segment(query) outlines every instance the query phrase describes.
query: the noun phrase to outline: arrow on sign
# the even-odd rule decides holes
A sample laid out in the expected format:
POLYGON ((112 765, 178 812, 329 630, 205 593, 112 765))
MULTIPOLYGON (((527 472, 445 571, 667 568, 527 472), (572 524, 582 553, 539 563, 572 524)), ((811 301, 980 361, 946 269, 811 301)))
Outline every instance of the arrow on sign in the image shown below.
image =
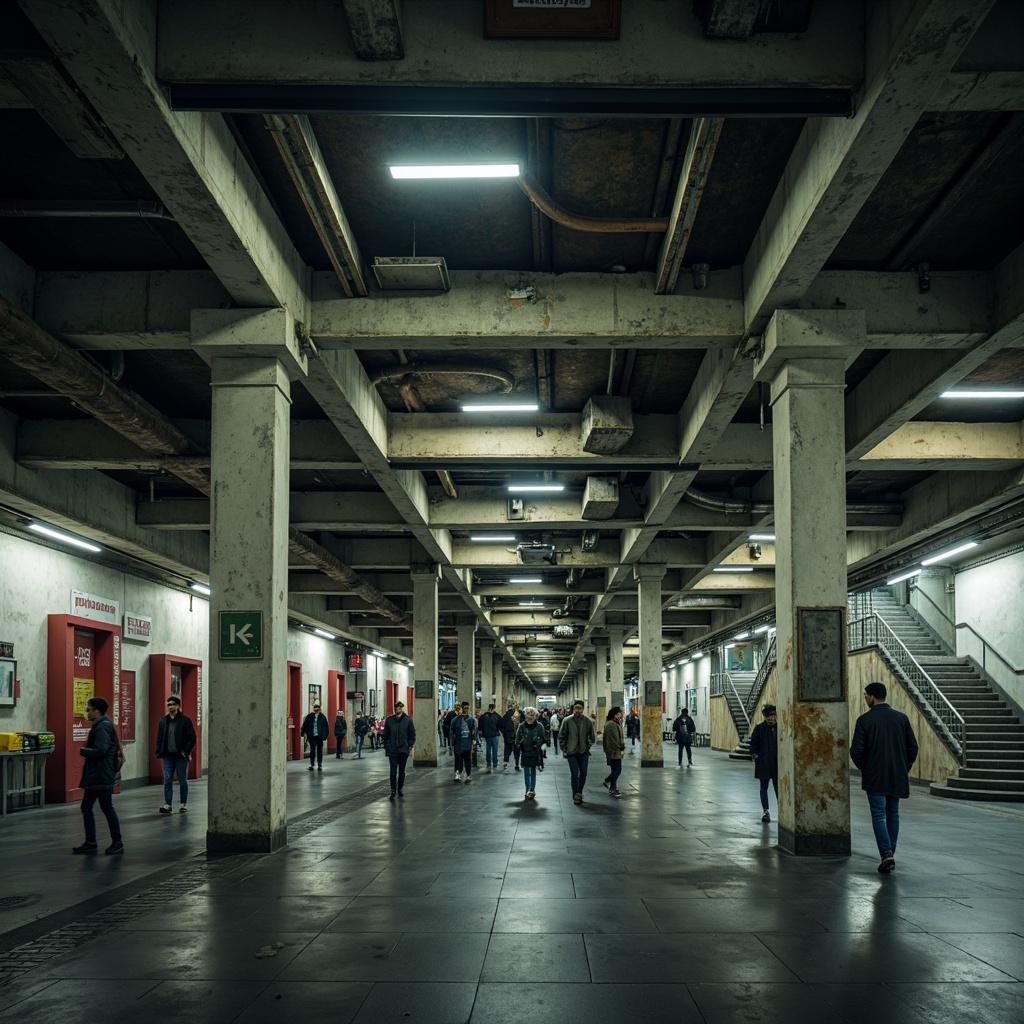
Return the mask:
POLYGON ((234 644, 237 639, 247 646, 252 638, 252 634, 249 631, 251 627, 251 623, 247 623, 236 630, 235 624, 230 625, 230 643, 234 644))

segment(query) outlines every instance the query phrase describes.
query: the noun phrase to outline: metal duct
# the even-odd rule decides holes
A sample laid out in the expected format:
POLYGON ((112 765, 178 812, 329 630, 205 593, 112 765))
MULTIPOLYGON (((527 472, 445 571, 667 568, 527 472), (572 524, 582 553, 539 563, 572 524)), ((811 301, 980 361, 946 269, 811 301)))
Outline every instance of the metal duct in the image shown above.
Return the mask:
POLYGON ((47 218, 155 219, 175 221, 174 217, 160 201, 152 200, 0 200, 0 217, 47 218))
POLYGON ((733 595, 707 596, 693 595, 683 595, 670 607, 674 609, 732 609, 741 607, 741 597, 733 595))
POLYGON ((501 393, 508 394, 515 385, 515 378, 503 369, 479 365, 467 366, 449 363, 402 363, 380 368, 371 378, 371 383, 376 385, 398 381, 411 376, 459 375, 466 376, 477 376, 496 379, 502 384, 501 393))
MULTIPOLYGON (((742 514, 763 515, 774 514, 775 504, 768 502, 748 502, 717 498, 691 487, 684 492, 683 499, 696 506, 707 510, 731 514, 742 514)), ((891 515, 903 513, 903 506, 897 502, 889 503, 847 502, 846 509, 848 513, 876 515, 891 515)))
POLYGON ((522 173, 516 180, 519 187, 540 212, 561 225, 573 230, 596 233, 632 233, 667 232, 669 222, 667 218, 629 219, 612 219, 585 217, 571 213, 558 206, 540 185, 522 173))

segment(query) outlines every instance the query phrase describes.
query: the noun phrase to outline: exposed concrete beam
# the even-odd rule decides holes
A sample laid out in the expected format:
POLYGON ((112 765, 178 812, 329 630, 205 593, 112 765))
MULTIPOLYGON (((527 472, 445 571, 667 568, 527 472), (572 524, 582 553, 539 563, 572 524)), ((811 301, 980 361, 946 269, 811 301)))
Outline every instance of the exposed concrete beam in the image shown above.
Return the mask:
POLYGON ((939 470, 950 471, 985 471, 1009 469, 1011 465, 1024 462, 1024 423, 992 423, 986 424, 911 422, 901 427, 865 454, 855 465, 858 469, 889 471, 939 470))
POLYGON ((846 121, 821 118, 808 120, 744 263, 746 334, 759 336, 775 310, 799 301, 821 269, 883 175, 992 6, 992 0, 967 5, 960 0, 892 0, 867 6, 866 77, 854 116, 846 121))
POLYGON ((955 71, 950 73, 930 105, 933 110, 992 112, 1003 111, 1013 112, 1024 109, 1024 71, 955 71))
POLYGON ((479 5, 441 0, 414 0, 403 7, 405 59, 398 63, 360 61, 340 34, 334 4, 312 4, 283 7, 274 0, 222 0, 214 5, 201 0, 177 0, 160 8, 159 73, 164 82, 214 82, 324 84, 418 84, 436 82, 481 88, 490 85, 615 85, 650 88, 717 85, 767 88, 801 82, 820 87, 856 87, 862 73, 863 23, 859 4, 835 4, 816 10, 808 32, 799 37, 777 34, 762 36, 737 59, 734 49, 709 44, 696 20, 680 12, 680 5, 651 0, 630 0, 619 41, 607 48, 583 41, 562 40, 555 46, 532 46, 525 61, 522 46, 497 44, 482 37, 479 5), (238 33, 239 24, 247 26, 244 36, 238 33))
POLYGON ((705 34, 708 38, 740 40, 748 38, 752 33, 757 19, 768 6, 769 0, 710 0, 706 7, 705 24, 705 34))
MULTIPOLYGON (((318 572, 293 572, 289 574, 289 594, 354 595, 356 591, 318 572)), ((407 568, 404 567, 398 571, 390 573, 369 573, 362 575, 365 581, 390 597, 412 597, 413 589, 407 568)))
POLYGON ((0 296, 27 315, 34 318, 35 304, 34 298, 37 280, 36 271, 0 242, 0 296))
POLYGON ((357 58, 363 61, 390 61, 401 60, 405 55, 399 0, 342 0, 352 39, 353 49, 357 58))
MULTIPOLYGON (((23 0, 21 7, 82 90, 106 125, 159 195, 238 305, 258 307, 281 306, 302 323, 309 323, 309 273, 220 115, 172 113, 156 70, 157 4, 146 1, 126 5, 115 0, 23 0)), ((244 16, 234 26, 246 23, 244 16)))

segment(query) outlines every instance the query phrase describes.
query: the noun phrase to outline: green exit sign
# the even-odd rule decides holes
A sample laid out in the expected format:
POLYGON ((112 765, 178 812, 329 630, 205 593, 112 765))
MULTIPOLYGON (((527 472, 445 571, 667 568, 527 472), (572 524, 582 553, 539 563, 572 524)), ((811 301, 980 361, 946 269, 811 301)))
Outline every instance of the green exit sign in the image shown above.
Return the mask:
POLYGON ((221 611, 219 615, 219 643, 221 659, 259 659, 263 658, 262 643, 262 611, 221 611))

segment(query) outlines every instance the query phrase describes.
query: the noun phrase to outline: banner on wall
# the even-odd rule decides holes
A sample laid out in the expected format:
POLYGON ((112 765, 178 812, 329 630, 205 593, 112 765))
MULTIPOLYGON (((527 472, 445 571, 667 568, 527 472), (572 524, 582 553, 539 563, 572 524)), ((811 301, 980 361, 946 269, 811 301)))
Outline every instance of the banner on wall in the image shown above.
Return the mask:
POLYGON ((72 615, 118 625, 120 624, 120 602, 100 596, 78 591, 72 589, 70 602, 71 606, 70 611, 72 615))

